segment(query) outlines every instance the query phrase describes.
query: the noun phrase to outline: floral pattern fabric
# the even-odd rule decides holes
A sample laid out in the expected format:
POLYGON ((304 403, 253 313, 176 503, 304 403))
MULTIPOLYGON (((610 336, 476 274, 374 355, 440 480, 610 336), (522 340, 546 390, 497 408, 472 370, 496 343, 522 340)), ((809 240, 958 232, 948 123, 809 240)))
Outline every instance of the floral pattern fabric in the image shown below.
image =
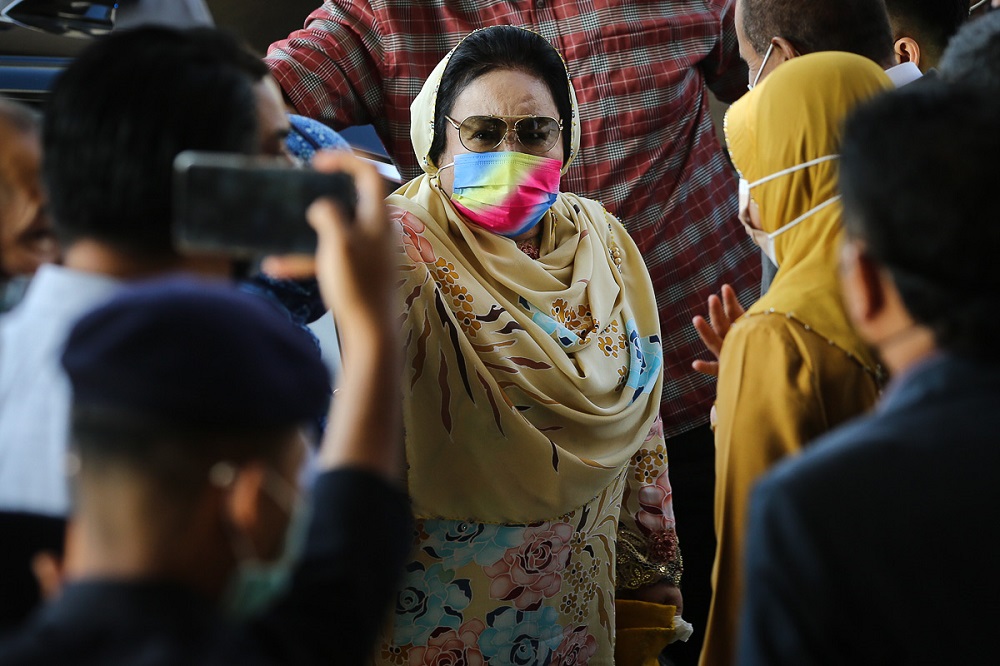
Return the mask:
MULTIPOLYGON (((480 519, 454 520, 436 514, 441 505, 415 501, 417 520, 412 557, 374 662, 398 666, 430 664, 613 664, 615 580, 621 557, 615 545, 619 530, 627 530, 645 562, 663 534, 676 543, 662 426, 655 414, 662 367, 658 333, 649 327, 649 315, 634 315, 619 303, 623 292, 643 293, 633 261, 619 275, 608 245, 625 248, 625 259, 638 258, 623 229, 602 212, 600 225, 562 218, 548 232, 550 254, 564 244, 580 243, 575 264, 591 262, 604 272, 602 291, 589 290, 592 274, 579 273, 571 262, 556 278, 572 286, 545 298, 540 289, 517 292, 477 272, 475 261, 415 206, 389 208, 400 228, 408 367, 408 392, 409 425, 433 413, 437 435, 407 436, 411 491, 428 473, 414 473, 415 455, 438 449, 454 452, 433 465, 434 481, 469 504, 468 514, 480 519), (572 377, 578 371, 584 380, 570 379, 575 393, 600 402, 608 416, 639 401, 652 406, 652 415, 637 439, 623 431, 616 445, 630 454, 612 468, 587 455, 592 425, 569 437, 564 409, 576 399, 545 377, 572 377), (568 464, 575 458, 587 469, 611 476, 581 504, 547 520, 516 522, 487 517, 474 504, 481 495, 487 511, 528 501, 532 493, 544 495, 547 482, 571 486, 568 464), (479 447, 506 455, 502 470, 465 457, 479 447), (527 469, 530 461, 543 460, 553 480, 526 482, 540 477, 527 469), (526 443, 536 436, 545 444, 541 456, 526 443), (507 469, 514 480, 496 480, 507 469)), ((466 239, 470 245, 493 243, 491 236, 466 239)), ((590 204, 578 204, 556 209, 574 211, 590 204)), ((529 261, 514 248, 516 261, 529 261)), ((596 415, 583 422, 599 425, 596 415)))
POLYGON ((414 560, 407 566, 389 630, 380 648, 377 661, 398 666, 419 666, 437 664, 506 666, 594 664, 611 663, 613 651, 615 535, 626 474, 585 506, 554 520, 524 525, 492 524, 443 520, 419 520, 414 535, 414 560))
MULTIPOLYGON (((540 223, 538 256, 527 257, 513 241, 466 222, 434 177, 426 174, 400 188, 386 200, 400 228, 400 321, 405 340, 404 411, 408 487, 417 521, 411 559, 375 661, 393 664, 608 664, 613 662, 616 569, 622 562, 615 546, 631 461, 657 419, 664 364, 655 296, 646 266, 628 232, 597 202, 562 192, 540 223)), ((418 105, 431 105, 444 62, 425 84, 418 105)), ((629 533, 642 531, 631 515, 625 517, 629 533)))
POLYGON ((580 665, 612 663, 614 614, 615 562, 621 560, 617 552, 615 527, 641 537, 643 562, 629 562, 630 571, 680 556, 671 546, 676 543, 672 497, 661 421, 657 421, 622 476, 593 501, 557 519, 524 525, 424 519, 415 525, 413 558, 406 570, 390 624, 374 661, 397 666, 580 665))

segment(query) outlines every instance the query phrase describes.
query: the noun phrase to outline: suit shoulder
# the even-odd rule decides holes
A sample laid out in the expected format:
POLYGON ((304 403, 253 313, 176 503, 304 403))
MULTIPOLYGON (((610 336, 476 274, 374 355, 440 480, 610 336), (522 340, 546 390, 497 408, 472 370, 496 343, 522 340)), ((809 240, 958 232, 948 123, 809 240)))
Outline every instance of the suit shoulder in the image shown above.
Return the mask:
POLYGON ((788 492, 796 494, 819 495, 829 492, 829 485, 843 486, 844 478, 837 471, 843 469, 849 471, 869 467, 879 460, 893 457, 895 448, 903 441, 885 430, 878 415, 870 415, 855 419, 819 438, 799 455, 782 461, 766 476, 761 485, 783 486, 788 492))

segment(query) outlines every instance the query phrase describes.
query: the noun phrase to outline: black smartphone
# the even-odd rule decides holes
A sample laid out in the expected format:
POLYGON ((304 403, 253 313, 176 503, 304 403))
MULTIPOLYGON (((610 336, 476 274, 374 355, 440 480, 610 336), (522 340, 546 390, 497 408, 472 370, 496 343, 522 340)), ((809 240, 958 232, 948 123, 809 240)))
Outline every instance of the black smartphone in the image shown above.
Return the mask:
POLYGON ((187 151, 178 155, 174 163, 174 238, 180 251, 218 253, 247 258, 268 254, 314 254, 316 247, 316 234, 306 220, 306 211, 317 198, 329 197, 337 201, 352 219, 357 205, 357 195, 352 177, 343 173, 325 173, 292 166, 277 158, 193 151, 187 151))

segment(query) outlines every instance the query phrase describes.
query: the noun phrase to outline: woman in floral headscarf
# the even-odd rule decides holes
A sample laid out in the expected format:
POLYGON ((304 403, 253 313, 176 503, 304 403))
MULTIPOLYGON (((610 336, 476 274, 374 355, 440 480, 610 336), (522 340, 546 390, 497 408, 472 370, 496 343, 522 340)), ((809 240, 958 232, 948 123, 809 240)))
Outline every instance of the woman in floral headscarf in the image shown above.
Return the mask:
POLYGON ((657 315, 650 279, 637 249, 622 226, 597 203, 559 191, 559 181, 580 148, 574 93, 561 57, 541 36, 505 25, 471 33, 436 67, 412 106, 411 136, 425 172, 387 200, 404 230, 403 324, 407 341, 404 408, 409 488, 418 522, 413 551, 389 630, 377 656, 383 663, 420 664, 460 658, 471 664, 611 663, 614 646, 616 557, 620 589, 639 589, 659 604, 662 644, 668 640, 680 571, 664 446, 658 418, 662 363, 657 315))

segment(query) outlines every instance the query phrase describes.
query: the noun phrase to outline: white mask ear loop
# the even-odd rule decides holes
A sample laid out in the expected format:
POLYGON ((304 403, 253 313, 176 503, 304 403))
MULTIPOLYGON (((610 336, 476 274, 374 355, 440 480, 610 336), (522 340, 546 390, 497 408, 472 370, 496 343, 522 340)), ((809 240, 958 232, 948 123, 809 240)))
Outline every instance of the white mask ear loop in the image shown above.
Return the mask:
POLYGON ((752 83, 748 85, 748 90, 752 90, 756 86, 762 75, 764 69, 769 58, 773 51, 774 45, 772 41, 768 47, 763 58, 759 69, 752 83))
POLYGON ((782 234, 796 226, 812 215, 829 206, 837 202, 841 199, 841 195, 836 195, 809 210, 774 232, 768 234, 768 238, 772 241, 782 234))
POLYGON ((748 184, 747 188, 748 190, 780 177, 818 164, 837 159, 839 159, 839 154, 831 154, 814 159, 777 172, 748 184))

